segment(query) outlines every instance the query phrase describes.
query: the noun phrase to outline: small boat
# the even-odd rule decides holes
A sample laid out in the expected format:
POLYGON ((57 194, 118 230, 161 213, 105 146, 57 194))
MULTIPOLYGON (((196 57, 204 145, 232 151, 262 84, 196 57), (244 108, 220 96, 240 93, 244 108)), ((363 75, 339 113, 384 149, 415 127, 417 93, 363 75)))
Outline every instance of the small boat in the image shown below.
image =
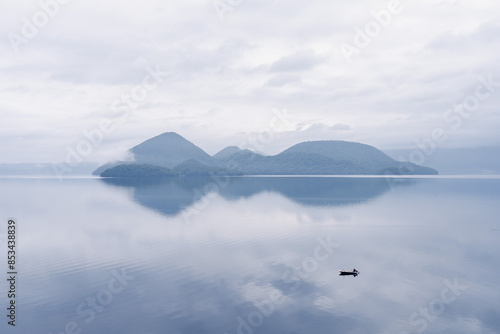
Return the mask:
POLYGON ((356 277, 359 273, 360 272, 355 269, 351 270, 353 271, 344 270, 340 270, 340 274, 338 275, 343 276, 352 276, 356 277))

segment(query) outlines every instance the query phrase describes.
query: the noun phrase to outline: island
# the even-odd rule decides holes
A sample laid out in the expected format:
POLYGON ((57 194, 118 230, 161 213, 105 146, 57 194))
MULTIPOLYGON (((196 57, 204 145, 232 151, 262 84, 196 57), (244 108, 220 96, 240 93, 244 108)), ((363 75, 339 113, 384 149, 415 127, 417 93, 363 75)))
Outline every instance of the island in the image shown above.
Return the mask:
POLYGON ((434 169, 407 162, 396 161, 375 147, 363 143, 335 140, 301 142, 291 147, 278 154, 269 156, 235 146, 228 146, 212 156, 179 134, 172 132, 167 132, 147 140, 129 150, 129 155, 133 157, 133 161, 119 161, 105 164, 97 168, 92 174, 104 177, 162 177, 185 176, 234 175, 436 175, 439 173, 434 169))

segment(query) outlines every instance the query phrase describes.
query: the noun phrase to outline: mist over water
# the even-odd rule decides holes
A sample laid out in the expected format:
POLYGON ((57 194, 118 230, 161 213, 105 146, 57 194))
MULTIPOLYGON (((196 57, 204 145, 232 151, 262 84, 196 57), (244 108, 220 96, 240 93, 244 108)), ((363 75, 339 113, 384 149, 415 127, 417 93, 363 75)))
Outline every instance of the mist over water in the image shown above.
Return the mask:
MULTIPOLYGON (((19 283, 17 330, 23 333, 59 333, 71 328, 87 333, 318 333, 346 332, 359 333, 497 333, 500 329, 500 313, 498 309, 500 272, 496 258, 500 248, 500 179, 409 178, 396 180, 381 178, 236 177, 218 183, 210 179, 174 179, 152 180, 94 179, 0 179, 1 195, 0 207, 5 217, 14 217, 18 223, 19 283), (339 270, 360 270, 358 277, 339 277, 339 270)), ((3 292, 0 296, 1 309, 8 302, 3 292)), ((1 229, 1 241, 5 240, 6 227, 1 229)), ((6 282, 2 279, 0 289, 5 292, 6 282)), ((7 328, 5 319, 0 327, 7 328)))

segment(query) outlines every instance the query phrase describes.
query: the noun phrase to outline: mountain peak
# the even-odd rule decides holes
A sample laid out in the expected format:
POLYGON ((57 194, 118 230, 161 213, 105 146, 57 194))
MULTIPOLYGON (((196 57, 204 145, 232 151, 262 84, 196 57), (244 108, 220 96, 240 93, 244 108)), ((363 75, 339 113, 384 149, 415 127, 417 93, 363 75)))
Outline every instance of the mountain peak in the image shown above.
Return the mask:
POLYGON ((381 151, 370 145, 354 142, 335 140, 326 140, 322 141, 310 141, 297 144, 282 152, 283 153, 311 153, 320 154, 336 160, 348 160, 358 162, 365 161, 369 161, 376 164, 381 166, 395 163, 394 160, 381 151))
POLYGON ((217 153, 212 156, 213 158, 218 159, 222 159, 232 155, 233 154, 237 153, 242 151, 243 150, 236 146, 229 146, 227 147, 226 147, 217 153))
MULTIPOLYGON (((379 174, 438 174, 435 170, 408 163, 400 163, 374 147, 363 143, 333 140, 303 142, 295 145, 275 156, 264 156, 236 146, 228 146, 212 157, 187 139, 174 132, 165 132, 141 143, 128 151, 135 157, 136 166, 149 165, 173 169, 180 164, 177 170, 186 170, 190 173, 197 173, 201 175, 216 171, 231 165, 231 169, 240 173, 250 175, 308 175, 379 174)), ((105 166, 99 167, 95 172, 102 170, 105 166)))
POLYGON ((171 168, 184 161, 190 159, 194 159, 208 165, 212 165, 212 158, 200 148, 180 135, 174 132, 166 132, 145 141, 129 150, 134 156, 137 163, 146 163, 171 168))
POLYGON ((188 141, 184 137, 175 132, 164 132, 146 141, 153 140, 183 140, 188 141))

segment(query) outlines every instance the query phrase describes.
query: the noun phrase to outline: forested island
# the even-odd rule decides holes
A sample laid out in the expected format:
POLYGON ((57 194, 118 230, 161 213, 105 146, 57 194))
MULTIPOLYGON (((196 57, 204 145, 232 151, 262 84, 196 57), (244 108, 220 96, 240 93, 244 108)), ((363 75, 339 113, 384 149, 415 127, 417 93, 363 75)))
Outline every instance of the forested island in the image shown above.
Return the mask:
POLYGON ((181 136, 172 132, 167 132, 145 141, 129 150, 130 155, 134 157, 133 161, 122 161, 105 164, 96 169, 92 174, 104 177, 161 177, 184 176, 233 175, 435 175, 439 173, 434 169, 407 162, 400 162, 393 159, 375 147, 361 143, 335 140, 327 141, 314 141, 299 143, 276 155, 268 156, 234 146, 229 146, 211 156, 197 146, 181 136))

